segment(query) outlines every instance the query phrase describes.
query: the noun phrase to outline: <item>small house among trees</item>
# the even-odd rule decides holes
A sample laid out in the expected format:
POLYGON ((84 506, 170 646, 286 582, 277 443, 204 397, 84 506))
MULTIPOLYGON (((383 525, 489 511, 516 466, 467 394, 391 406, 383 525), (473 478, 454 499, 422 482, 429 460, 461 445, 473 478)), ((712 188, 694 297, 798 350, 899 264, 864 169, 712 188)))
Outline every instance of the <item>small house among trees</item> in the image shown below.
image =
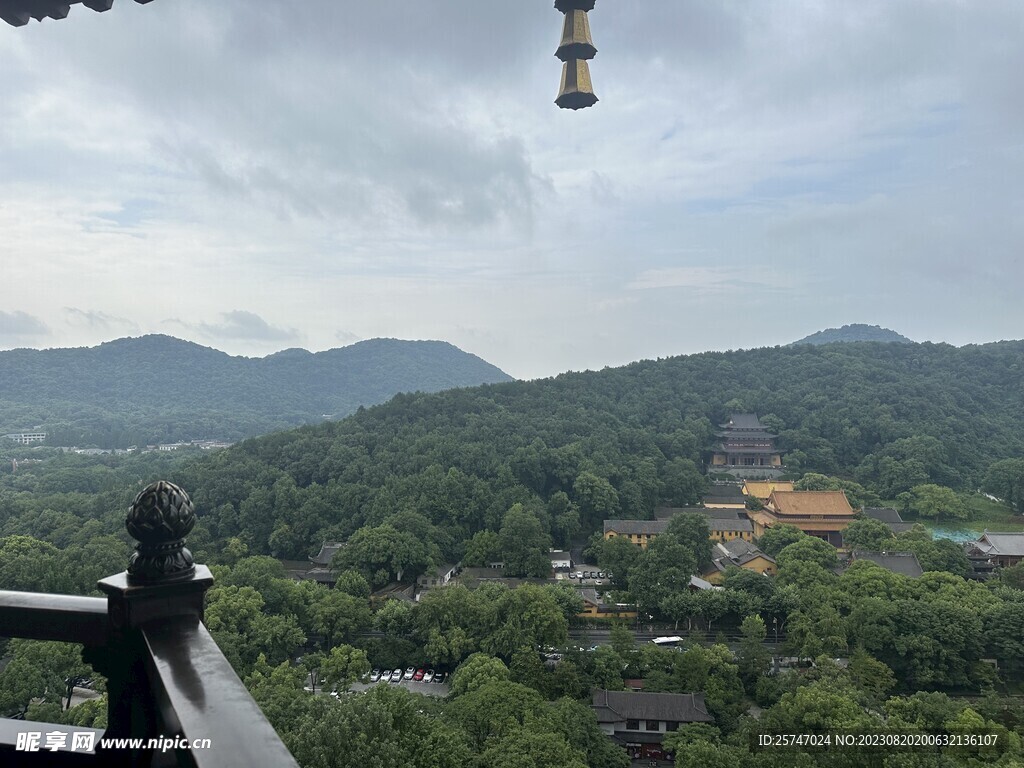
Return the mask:
POLYGON ((592 693, 592 706, 602 731, 626 749, 632 759, 664 760, 666 756, 662 743, 666 734, 676 731, 682 725, 694 723, 714 723, 714 718, 708 713, 703 693, 643 693, 597 689, 592 693))

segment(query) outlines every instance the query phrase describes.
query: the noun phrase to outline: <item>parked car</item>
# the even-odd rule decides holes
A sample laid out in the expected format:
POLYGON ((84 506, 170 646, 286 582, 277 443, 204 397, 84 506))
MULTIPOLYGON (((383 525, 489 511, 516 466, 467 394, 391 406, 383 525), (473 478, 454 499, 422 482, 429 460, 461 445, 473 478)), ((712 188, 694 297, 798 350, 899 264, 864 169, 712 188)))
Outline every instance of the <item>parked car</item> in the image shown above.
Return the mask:
POLYGON ((377 683, 381 678, 381 669, 376 668, 371 671, 369 679, 371 683, 377 683))
POLYGON ((392 674, 391 670, 385 670, 381 673, 380 682, 390 682, 392 674))
POLYGON ((598 577, 599 579, 603 579, 606 578, 606 573, 602 571, 598 572, 598 577))
POLYGON ((583 579, 585 575, 581 572, 576 572, 575 574, 575 578, 578 579, 583 579))
POLYGON ((406 669, 403 678, 406 681, 412 680, 413 677, 416 671, 414 667, 410 667, 406 669))
POLYGON ((401 669, 395 669, 391 674, 391 678, 390 683, 397 683, 401 682, 402 678, 402 674, 403 674, 401 669))
POLYGON ((417 669, 413 676, 413 681, 419 682, 423 680, 425 673, 425 669, 417 669))
POLYGON ((444 683, 448 675, 444 672, 438 672, 434 677, 433 682, 437 684, 444 683))
POLYGON ((434 678, 435 674, 434 670, 430 669, 425 672, 423 679, 423 683, 430 683, 434 678))

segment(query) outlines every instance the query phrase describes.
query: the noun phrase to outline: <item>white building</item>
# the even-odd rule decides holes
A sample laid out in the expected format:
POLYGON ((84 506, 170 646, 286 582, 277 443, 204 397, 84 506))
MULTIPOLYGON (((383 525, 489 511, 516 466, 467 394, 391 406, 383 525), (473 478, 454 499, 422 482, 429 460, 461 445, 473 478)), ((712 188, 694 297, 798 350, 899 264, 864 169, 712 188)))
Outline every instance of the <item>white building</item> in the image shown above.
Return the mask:
POLYGON ((562 550, 551 550, 550 552, 551 566, 554 571, 566 571, 570 570, 572 566, 570 553, 562 550))
POLYGON ((47 433, 39 431, 27 431, 29 432, 12 433, 4 435, 4 437, 20 444, 44 443, 47 437, 47 433))

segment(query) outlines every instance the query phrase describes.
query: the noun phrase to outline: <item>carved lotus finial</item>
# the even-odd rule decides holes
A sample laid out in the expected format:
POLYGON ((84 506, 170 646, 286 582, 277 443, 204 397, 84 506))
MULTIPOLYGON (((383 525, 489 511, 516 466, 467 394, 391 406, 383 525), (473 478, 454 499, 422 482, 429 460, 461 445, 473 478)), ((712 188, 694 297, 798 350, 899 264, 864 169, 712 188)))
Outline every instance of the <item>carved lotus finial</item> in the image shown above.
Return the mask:
POLYGON ((194 574, 194 561, 190 552, 185 547, 185 537, 194 527, 196 520, 194 507, 187 493, 177 485, 166 481, 159 481, 150 485, 138 494, 129 509, 125 524, 129 534, 139 542, 130 560, 128 574, 132 581, 143 583, 155 583, 181 580, 194 574))

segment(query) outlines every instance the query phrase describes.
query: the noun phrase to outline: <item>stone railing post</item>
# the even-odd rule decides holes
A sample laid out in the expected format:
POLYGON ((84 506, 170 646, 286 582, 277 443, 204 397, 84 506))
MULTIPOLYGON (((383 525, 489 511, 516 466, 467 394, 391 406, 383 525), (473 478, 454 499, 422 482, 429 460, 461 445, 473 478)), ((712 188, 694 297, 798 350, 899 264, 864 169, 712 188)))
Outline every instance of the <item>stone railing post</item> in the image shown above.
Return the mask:
MULTIPOLYGON (((195 525, 195 511, 188 494, 177 485, 159 480, 141 491, 130 506, 125 523, 127 530, 137 542, 126 571, 99 581, 98 588, 107 595, 111 642, 91 660, 108 678, 108 737, 145 738, 176 735, 174 723, 162 723, 146 663, 148 655, 139 629, 143 626, 171 622, 199 623, 203 620, 204 594, 213 582, 209 568, 195 564, 184 539, 195 525)), ((112 765, 161 765, 161 755, 117 751, 106 756, 112 765)))

